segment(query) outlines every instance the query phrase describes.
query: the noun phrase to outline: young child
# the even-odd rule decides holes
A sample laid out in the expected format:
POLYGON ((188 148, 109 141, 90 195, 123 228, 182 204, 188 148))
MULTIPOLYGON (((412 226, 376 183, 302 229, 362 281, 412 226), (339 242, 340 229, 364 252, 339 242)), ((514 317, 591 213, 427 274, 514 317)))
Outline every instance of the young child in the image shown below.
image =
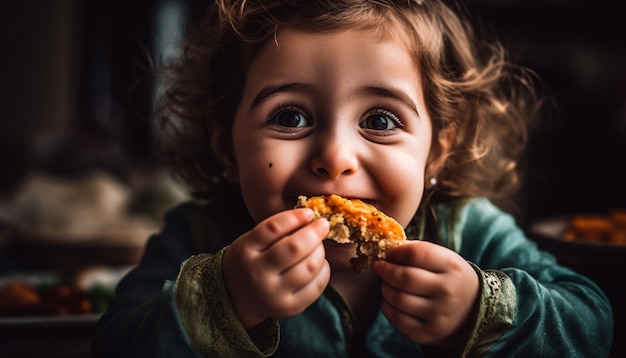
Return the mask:
POLYGON ((499 45, 483 44, 468 25, 467 19, 438 0, 215 0, 189 37, 181 61, 172 65, 169 85, 158 107, 172 163, 199 200, 176 207, 167 215, 165 228, 150 239, 140 264, 119 283, 115 301, 100 321, 93 345, 94 356, 188 357, 205 356, 240 357, 272 355, 277 357, 454 356, 606 357, 612 343, 612 308, 596 284, 559 264, 527 238, 512 218, 489 201, 510 194, 518 182, 518 162, 526 141, 529 122, 542 100, 535 95, 532 73, 508 64, 499 45), (326 219, 314 220, 311 209, 294 208, 298 197, 334 194, 366 201, 397 220, 405 229, 411 241, 391 250, 386 260, 377 260, 369 271, 357 273, 349 266, 356 246, 325 241, 330 226, 326 219))

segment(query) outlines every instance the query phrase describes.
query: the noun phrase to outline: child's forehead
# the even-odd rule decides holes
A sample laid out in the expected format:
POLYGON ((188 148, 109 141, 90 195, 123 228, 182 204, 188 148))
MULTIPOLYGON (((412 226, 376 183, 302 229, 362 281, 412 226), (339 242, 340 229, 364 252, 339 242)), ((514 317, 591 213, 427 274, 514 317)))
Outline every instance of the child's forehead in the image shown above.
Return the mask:
POLYGON ((410 35, 409 31, 403 28, 398 28, 374 26, 370 26, 361 24, 360 26, 343 26, 330 29, 314 29, 304 26, 295 26, 295 25, 283 27, 277 30, 271 40, 266 42, 265 46, 274 46, 280 49, 281 39, 287 36, 294 37, 292 36, 300 37, 304 42, 309 37, 323 38, 330 42, 338 38, 336 35, 350 33, 354 35, 354 41, 360 41, 364 43, 370 43, 368 42, 379 43, 385 41, 389 41, 405 48, 406 50, 411 51, 416 48, 415 37, 410 35))
MULTIPOLYGON (((322 33, 292 29, 278 34, 274 40, 261 50, 247 69, 246 82, 253 93, 263 86, 281 86, 287 83, 298 83, 297 88, 317 93, 327 92, 357 94, 357 89, 386 87, 402 88, 410 92, 414 90, 413 85, 420 83, 420 70, 415 58, 405 46, 384 38, 373 40, 370 31, 355 30, 327 33, 322 33), (392 87, 391 82, 395 83, 392 87)), ((364 94, 372 91, 363 91, 364 94)))
POLYGON ((382 32, 372 28, 363 28, 359 29, 345 28, 332 30, 318 31, 296 27, 289 27, 277 32, 271 41, 267 42, 256 55, 252 62, 256 60, 261 53, 273 53, 275 57, 282 57, 281 53, 291 53, 306 52, 315 48, 315 54, 325 53, 334 58, 340 57, 345 53, 359 49, 360 54, 367 57, 368 52, 377 49, 384 48, 388 56, 412 59, 414 66, 418 61, 413 52, 414 48, 402 40, 398 40, 390 34, 382 32))
POLYGON ((362 28, 343 27, 332 29, 316 30, 303 27, 292 26, 288 27, 285 27, 275 33, 274 37, 271 42, 272 45, 280 48, 281 43, 281 39, 288 37, 292 38, 296 37, 305 40, 308 38, 318 38, 330 41, 339 38, 339 35, 348 35, 355 41, 379 42, 392 39, 392 37, 388 33, 380 31, 378 29, 366 27, 362 28))
POLYGON ((311 13, 302 13, 302 7, 296 6, 286 6, 291 12, 280 7, 267 9, 264 16, 257 15, 265 19, 271 19, 271 21, 257 22, 261 28, 249 27, 242 28, 243 32, 242 42, 243 58, 248 59, 243 63, 248 63, 257 55, 261 48, 273 43, 276 47, 280 42, 281 33, 292 31, 299 31, 322 34, 329 34, 354 30, 368 32, 372 41, 390 40, 402 44, 417 57, 422 57, 421 52, 432 52, 436 58, 442 47, 436 44, 441 43, 442 29, 433 19, 433 15, 427 11, 409 6, 389 6, 388 2, 373 2, 366 5, 350 6, 325 14, 315 12, 311 13))

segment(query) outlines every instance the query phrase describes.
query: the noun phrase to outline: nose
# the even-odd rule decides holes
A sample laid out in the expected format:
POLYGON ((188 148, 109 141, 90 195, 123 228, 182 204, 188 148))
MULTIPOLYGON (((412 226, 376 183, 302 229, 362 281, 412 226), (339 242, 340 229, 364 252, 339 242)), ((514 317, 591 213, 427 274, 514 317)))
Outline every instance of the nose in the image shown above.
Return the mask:
POLYGON ((316 149, 310 164, 310 169, 316 176, 328 179, 336 179, 343 175, 350 175, 355 173, 359 167, 359 162, 356 148, 350 142, 347 138, 342 138, 337 135, 324 137, 316 143, 316 149))

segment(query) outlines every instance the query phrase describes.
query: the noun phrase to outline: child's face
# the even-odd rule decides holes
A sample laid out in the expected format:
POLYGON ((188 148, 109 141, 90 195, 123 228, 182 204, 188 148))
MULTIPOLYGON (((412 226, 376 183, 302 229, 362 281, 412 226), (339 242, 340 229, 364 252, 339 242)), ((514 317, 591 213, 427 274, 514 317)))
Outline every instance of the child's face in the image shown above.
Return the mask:
POLYGON ((243 95, 235 116, 233 132, 235 158, 243 197, 252 216, 258 221, 278 212, 294 207, 298 195, 309 196, 334 193, 350 198, 358 198, 371 203, 406 226, 417 210, 423 193, 425 166, 431 143, 431 122, 424 104, 420 74, 406 47, 390 40, 377 40, 372 32, 350 30, 342 33, 326 34, 289 30, 279 33, 276 39, 265 46, 248 69, 243 95))

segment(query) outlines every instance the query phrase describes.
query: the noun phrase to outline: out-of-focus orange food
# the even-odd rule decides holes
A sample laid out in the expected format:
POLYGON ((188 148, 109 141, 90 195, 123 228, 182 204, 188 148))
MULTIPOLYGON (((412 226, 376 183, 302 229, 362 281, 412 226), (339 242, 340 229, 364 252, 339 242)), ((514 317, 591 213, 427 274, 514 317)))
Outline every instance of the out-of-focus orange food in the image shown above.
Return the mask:
POLYGON ((45 288, 36 287, 27 283, 19 281, 12 281, 0 288, 0 316, 61 316, 83 314, 87 314, 92 312, 92 305, 87 293, 79 289, 65 285, 61 285, 45 288))
POLYGON ((600 243, 606 243, 622 245, 626 245, 626 209, 614 209, 605 214, 578 214, 571 217, 563 234, 564 239, 570 241, 574 241, 600 243))
POLYGON ((41 298, 34 288, 29 285, 24 284, 20 282, 14 281, 15 282, 10 282, 0 289, 0 314, 9 311, 23 311, 35 306, 41 304, 41 298))

